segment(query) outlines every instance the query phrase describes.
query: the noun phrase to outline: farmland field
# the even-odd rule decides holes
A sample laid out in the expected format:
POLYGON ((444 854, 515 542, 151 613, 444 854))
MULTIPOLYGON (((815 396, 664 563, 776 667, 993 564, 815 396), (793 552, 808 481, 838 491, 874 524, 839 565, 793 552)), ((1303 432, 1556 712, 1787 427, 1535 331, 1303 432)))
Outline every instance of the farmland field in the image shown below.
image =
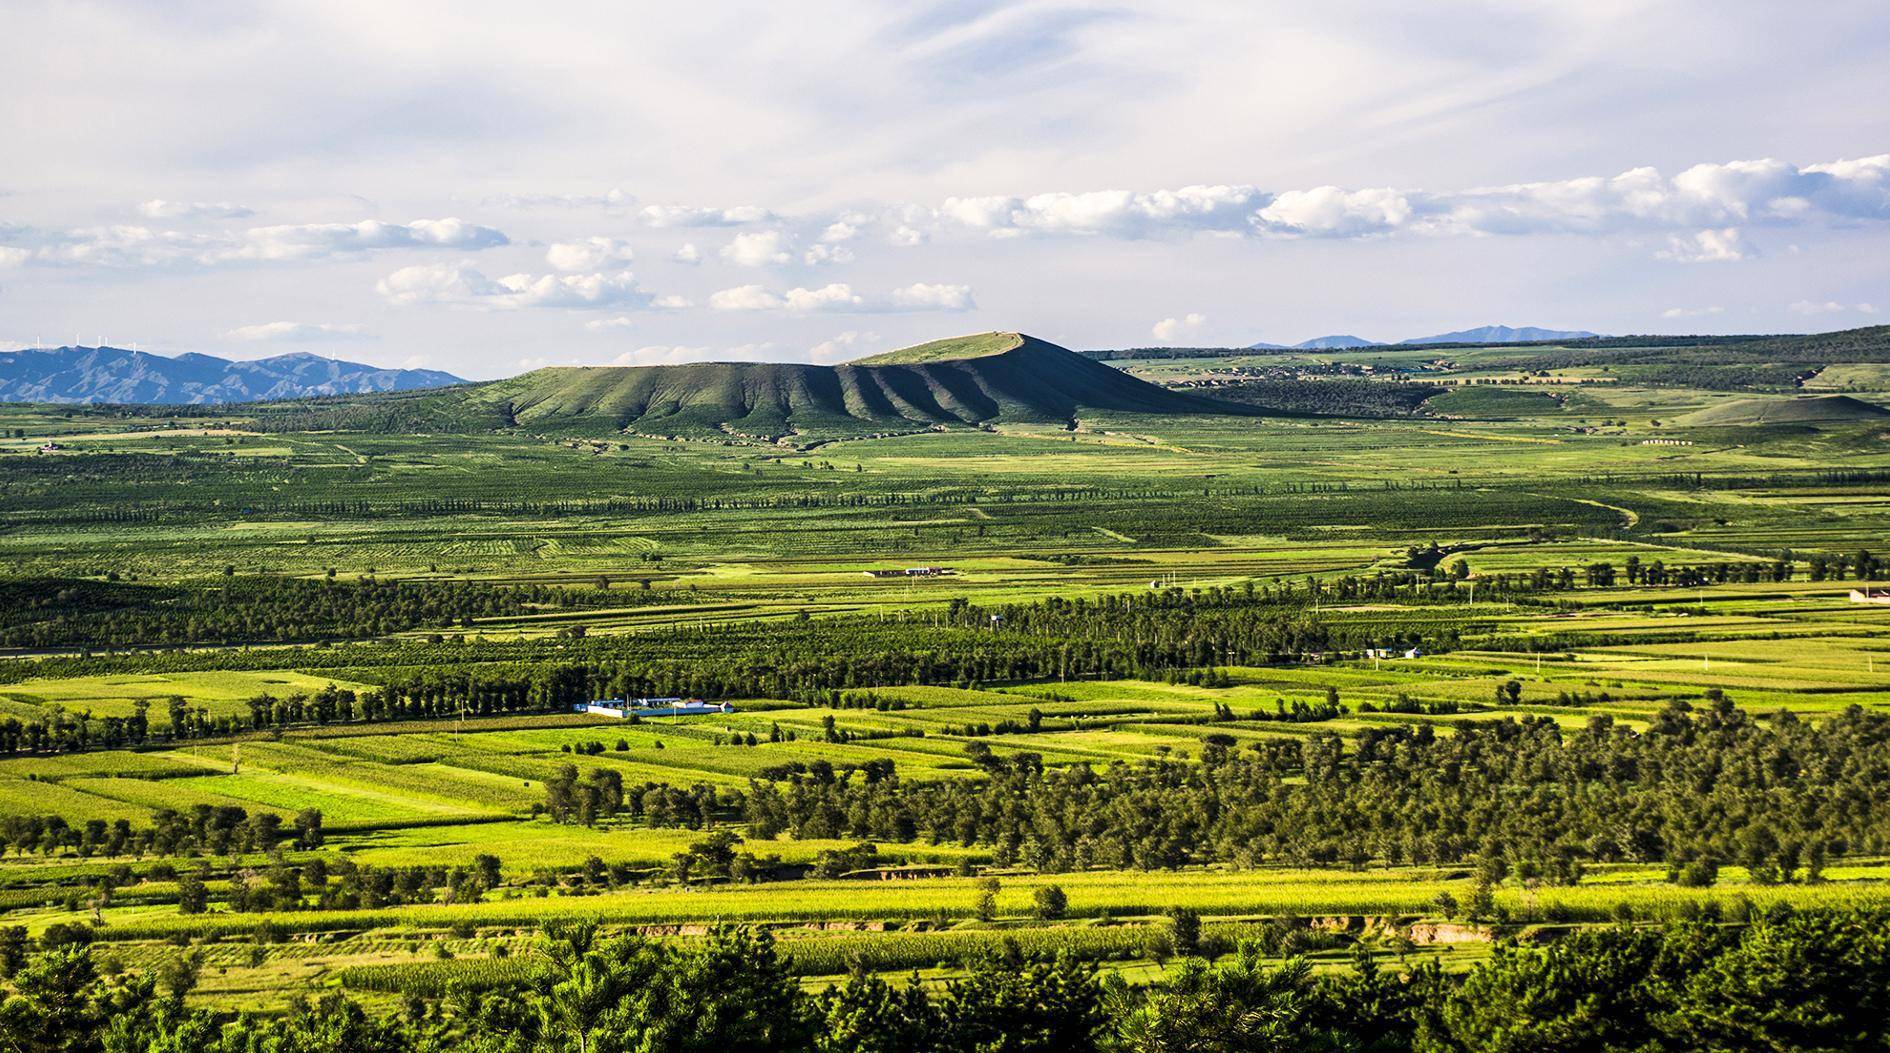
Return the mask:
MULTIPOLYGON (((855 968, 938 986, 982 955, 1065 951, 1137 984, 1162 981, 1173 915, 1198 916, 1217 954, 1247 940, 1336 969, 1362 949, 1462 970, 1489 959, 1496 940, 1539 931, 1818 909, 1890 909, 1890 842, 1869 785, 1890 707, 1890 607, 1852 601, 1890 580, 1890 452, 1880 424, 1691 428, 1673 421, 1738 401, 1726 390, 1622 383, 1598 369, 1539 375, 1470 349, 1452 371, 1410 351, 1124 362, 1134 374, 1186 388, 1245 370, 1418 369, 1443 392, 1403 418, 1086 415, 1069 429, 1030 423, 793 443, 494 430, 447 436, 287 429, 231 409, 176 420, 3 408, 0 562, 10 594, 0 669, 0 921, 35 936, 79 926, 126 966, 155 970, 194 954, 203 971, 192 1001, 265 1010, 336 987, 376 1007, 524 977, 546 924, 580 919, 686 946, 727 920, 770 928, 793 975, 814 989, 855 968), (1735 786, 1649 776, 1720 740, 1829 757, 1827 769, 1735 786), (1800 795, 1801 815, 1765 829, 1689 830, 1653 810, 1749 810, 1756 794, 1800 795), (629 720, 572 712, 572 703, 633 696, 692 696, 730 703, 726 712, 629 720), (1384 763, 1413 779, 1394 824, 1348 795, 1384 792, 1384 763), (1438 776, 1470 758, 1493 771, 1480 802, 1438 776), (1863 793, 1847 815, 1811 802, 1863 793)), ((1823 373, 1827 387, 1864 391, 1878 374, 1850 365, 1823 373)))

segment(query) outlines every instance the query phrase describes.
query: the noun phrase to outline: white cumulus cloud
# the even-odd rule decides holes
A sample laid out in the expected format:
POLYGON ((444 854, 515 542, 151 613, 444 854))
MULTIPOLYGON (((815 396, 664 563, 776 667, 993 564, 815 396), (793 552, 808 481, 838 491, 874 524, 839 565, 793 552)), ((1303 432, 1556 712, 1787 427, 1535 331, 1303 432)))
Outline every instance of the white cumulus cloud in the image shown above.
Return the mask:
POLYGON ((669 205, 651 205, 643 208, 636 214, 647 224, 654 227, 709 227, 736 226, 772 221, 775 217, 773 212, 759 206, 748 205, 725 208, 697 207, 669 205))
POLYGON ((576 309, 639 308, 651 305, 652 296, 640 288, 632 272, 550 275, 517 274, 493 279, 464 264, 435 264, 404 267, 381 279, 376 290, 391 303, 398 305, 438 304, 500 310, 546 307, 576 309))
POLYGON ((1189 313, 1183 316, 1164 318, 1152 327, 1152 335, 1159 341, 1166 343, 1175 342, 1185 336, 1199 331, 1207 323, 1207 317, 1200 313, 1189 313))
POLYGON ((286 225, 250 228, 238 244, 226 251, 210 254, 209 259, 301 260, 393 248, 417 247, 474 250, 507 245, 510 240, 499 230, 450 217, 442 219, 423 219, 404 224, 368 220, 352 224, 320 224, 286 225))
POLYGON ((1698 231, 1690 236, 1671 236, 1667 248, 1656 253, 1656 258, 1685 263, 1735 262, 1750 258, 1752 254, 1745 244, 1742 234, 1736 227, 1698 231))
POLYGON ((856 311, 866 308, 866 301, 845 283, 831 283, 819 288, 792 288, 783 293, 775 293, 762 286, 753 284, 718 291, 709 297, 709 306, 715 311, 758 311, 779 310, 794 313, 815 313, 856 311))
POLYGON ((971 287, 964 285, 916 283, 892 290, 883 297, 865 297, 846 283, 831 283, 818 288, 796 288, 778 293, 756 283, 722 290, 711 295, 708 302, 711 309, 723 311, 782 311, 799 314, 826 313, 886 313, 916 311, 961 311, 975 308, 971 287))
POLYGON ((745 267, 760 267, 790 263, 793 257, 790 251, 792 244, 789 236, 778 230, 744 232, 739 234, 720 250, 721 257, 728 262, 745 267))
POLYGON ((1345 190, 1335 186, 1324 186, 1308 190, 1283 192, 1256 213, 1257 225, 1266 232, 1299 236, 1348 238, 1387 234, 1402 228, 1412 220, 1415 209, 1405 194, 1389 188, 1345 190))
POLYGON ((966 311, 976 307, 970 285, 918 282, 893 290, 890 296, 892 306, 899 309, 919 310, 966 311))
POLYGON ((827 364, 837 363, 859 356, 864 351, 877 345, 881 337, 877 332, 848 330, 813 345, 808 351, 810 361, 827 364))
POLYGON ((1137 238, 1190 230, 1239 231, 1247 229, 1253 209, 1264 200, 1262 193, 1252 186, 1189 186, 1178 189, 1141 192, 1110 190, 1075 193, 1055 192, 1020 198, 999 196, 948 198, 938 210, 940 218, 950 223, 982 230, 999 237, 1030 233, 1096 235, 1137 238))
POLYGON ((555 269, 567 272, 597 271, 607 267, 624 265, 634 260, 634 252, 630 243, 621 239, 606 237, 590 237, 579 241, 554 243, 548 247, 546 261, 555 269))
POLYGON ((784 305, 783 299, 757 283, 717 291, 709 297, 708 304, 711 309, 721 311, 777 310, 784 305))
MULTIPOLYGON (((1792 225, 1890 220, 1890 154, 1800 166, 1772 158, 1696 164, 1669 178, 1652 167, 1633 168, 1618 174, 1447 190, 1387 187, 1350 188, 1331 185, 1270 191, 1247 185, 1196 185, 1173 190, 1061 192, 1024 196, 952 197, 931 212, 939 229, 970 229, 1000 238, 1027 235, 1098 235, 1126 238, 1203 234, 1298 238, 1369 238, 1396 235, 1662 234, 1695 231, 1718 232, 1747 225, 1792 225)), ((1693 235, 1680 235, 1696 242, 1668 258, 1728 259, 1728 245, 1693 235)))
POLYGON ((847 263, 854 261, 855 255, 852 250, 843 244, 818 243, 810 247, 803 255, 803 262, 810 266, 847 263))
POLYGON ((842 283, 831 283, 817 289, 796 288, 790 290, 783 296, 785 309, 794 313, 809 313, 835 311, 844 312, 864 309, 867 305, 865 299, 854 293, 849 285, 842 283))
POLYGON ((851 240, 859 236, 862 230, 856 221, 840 220, 830 224, 825 228, 820 236, 820 242, 835 244, 851 240))

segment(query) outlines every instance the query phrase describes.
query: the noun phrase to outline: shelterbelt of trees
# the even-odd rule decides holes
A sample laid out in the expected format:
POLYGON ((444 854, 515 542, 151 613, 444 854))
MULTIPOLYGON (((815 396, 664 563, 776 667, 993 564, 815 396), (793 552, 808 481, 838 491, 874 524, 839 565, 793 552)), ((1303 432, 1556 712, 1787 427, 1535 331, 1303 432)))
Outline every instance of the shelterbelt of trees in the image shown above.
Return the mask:
MULTIPOLYGON (((1453 650, 1466 634, 1493 631, 1491 615, 1456 602, 1469 584, 1402 571, 1234 588, 1172 589, 986 607, 955 599, 944 611, 901 612, 898 616, 669 627, 632 636, 505 642, 405 644, 314 650, 298 656, 298 669, 347 668, 355 678, 388 677, 378 689, 251 699, 248 717, 210 715, 178 698, 167 704, 168 725, 157 731, 142 702, 132 715, 96 718, 50 708, 38 719, 0 718, 0 755, 45 754, 212 737, 294 726, 556 711, 593 698, 679 695, 712 698, 771 697, 837 705, 844 690, 915 684, 951 685, 1084 678, 1158 678, 1219 665, 1276 663, 1378 647, 1453 650), (1320 611, 1320 603, 1368 601, 1371 611, 1320 611), (397 667, 391 676, 370 667, 397 667)), ((214 654, 63 656, 0 666, 0 678, 248 668, 247 651, 214 654)), ((1477 581, 1478 595, 1493 602, 1552 603, 1561 591, 1614 584, 1616 568, 1603 564, 1498 575, 1477 581)), ((1676 586, 1790 574, 1785 557, 1770 565, 1717 563, 1683 568, 1630 560, 1622 570, 1635 585, 1676 586)), ((467 587, 302 584, 313 593, 334 589, 361 598, 467 587)), ((1562 649, 1574 642, 1574 634, 1491 641, 1518 650, 1562 649)), ((1824 562, 1825 571, 1873 572, 1880 564, 1870 552, 1824 562)), ((562 590, 581 598, 550 596, 548 602, 615 602, 618 590, 562 590)), ((1412 549, 1409 559, 1436 564, 1444 550, 1412 549)), ((1611 642, 1604 636, 1580 634, 1585 646, 1611 642)), ((503 604, 530 603, 536 589, 503 604)))
POLYGON ((157 585, 70 579, 17 579, 0 582, 0 646, 22 648, 102 647, 285 642, 375 636, 419 628, 469 625, 474 618, 518 615, 551 610, 622 606, 638 602, 638 592, 527 585, 494 586, 475 583, 359 580, 350 582, 233 575, 208 583, 157 585))
POLYGON ((1028 959, 1014 950, 976 962, 937 992, 860 973, 817 993, 803 992, 767 932, 722 926, 698 941, 657 942, 561 924, 547 931, 523 982, 409 1000, 402 1011, 376 1016, 337 991, 276 1016, 219 1013, 186 1003, 202 965, 190 955, 175 959, 157 974, 104 971, 81 930, 62 926, 39 940, 0 943, 0 1047, 16 1050, 169 1053, 654 1053, 1146 1053, 1272 1050, 1284 1053, 1510 1053, 1518 1051, 1856 1050, 1882 1048, 1890 1034, 1890 925, 1880 915, 1780 913, 1743 926, 1587 929, 1540 945, 1502 944, 1488 961, 1459 976, 1432 964, 1406 970, 1360 953, 1350 969, 1315 973, 1303 958, 1271 966, 1251 943, 1218 964, 1190 956, 1169 967, 1159 985, 1137 990, 1072 958, 1028 959))
POLYGON ((1675 701, 1640 734, 1597 714, 1583 730, 1567 735, 1549 718, 1465 723, 1443 737, 1427 725, 1368 729, 1351 746, 1335 734, 1261 741, 1242 751, 1230 736, 1209 736, 1199 764, 1167 762, 1047 770, 1032 753, 999 759, 974 742, 972 752, 990 778, 919 784, 826 771, 753 784, 741 803, 752 836, 845 837, 991 846, 996 865, 1022 863, 1048 872, 1100 867, 1155 869, 1214 862, 1259 864, 1474 863, 1492 883, 1510 874, 1551 883, 1574 883, 1588 862, 1665 862, 1678 883, 1711 885, 1721 864, 1743 864, 1758 881, 1815 880, 1830 856, 1890 851, 1890 804, 1880 790, 1890 778, 1890 718, 1855 708, 1816 726, 1784 712, 1759 721, 1722 698, 1699 710, 1675 701))
MULTIPOLYGON (((360 579, 351 581, 236 575, 232 566, 222 578, 165 584, 66 578, 0 579, 0 647, 36 649, 216 645, 358 639, 417 629, 471 626, 473 619, 671 602, 666 590, 611 588, 612 578, 604 574, 588 585, 496 585, 472 582, 360 579)), ((1410 548, 1405 569, 1203 591, 1159 590, 1060 605, 1055 600, 982 610, 957 603, 948 624, 972 627, 972 613, 1014 619, 1057 620, 1066 634, 1118 638, 1138 626, 1121 620, 1161 612, 1266 608, 1299 609, 1320 601, 1425 602, 1467 589, 1468 563, 1449 559, 1460 551, 1431 545, 1410 548)), ((1849 554, 1815 553, 1803 559, 1788 551, 1770 554, 1770 562, 1646 563, 1631 555, 1621 567, 1605 562, 1478 575, 1475 585, 1484 599, 1527 601, 1549 593, 1626 584, 1652 587, 1790 580, 1802 562, 1812 581, 1873 578, 1884 564, 1868 549, 1849 554)))
POLYGON ((281 816, 269 811, 252 813, 239 806, 199 804, 186 813, 170 809, 157 809, 148 826, 135 826, 128 820, 87 820, 74 827, 61 816, 10 815, 0 819, 0 858, 10 849, 21 855, 35 851, 49 856, 68 849, 85 858, 94 855, 181 856, 206 852, 218 854, 273 850, 287 839, 298 849, 314 848, 323 843, 323 816, 319 809, 302 809, 285 829, 281 816))

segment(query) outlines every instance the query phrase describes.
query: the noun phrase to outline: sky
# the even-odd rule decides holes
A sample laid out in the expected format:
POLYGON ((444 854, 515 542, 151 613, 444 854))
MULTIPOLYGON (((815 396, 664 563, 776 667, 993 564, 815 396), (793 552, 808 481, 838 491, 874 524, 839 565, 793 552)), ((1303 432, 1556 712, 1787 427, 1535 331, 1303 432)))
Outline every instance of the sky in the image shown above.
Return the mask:
POLYGON ((10 0, 0 50, 10 85, 0 105, 0 348, 98 343, 249 359, 294 351, 489 379, 547 365, 751 359, 832 362, 955 333, 1016 329, 1073 347, 1287 343, 1335 332, 1391 341, 1491 323, 1614 332, 1813 332, 1890 322, 1890 14, 1882 0, 1651 2, 1044 2, 720 3, 254 2, 102 3, 10 0))

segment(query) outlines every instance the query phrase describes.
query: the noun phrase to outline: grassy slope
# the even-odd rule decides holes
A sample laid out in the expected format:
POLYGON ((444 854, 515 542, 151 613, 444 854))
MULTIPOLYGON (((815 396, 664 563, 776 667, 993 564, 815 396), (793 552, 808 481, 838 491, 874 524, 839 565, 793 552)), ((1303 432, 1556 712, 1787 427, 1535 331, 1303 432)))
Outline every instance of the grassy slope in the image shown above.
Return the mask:
POLYGON ((1029 339, 1018 333, 993 332, 933 341, 856 360, 852 365, 893 365, 916 364, 970 359, 1002 354, 1022 346, 1029 339))
POLYGON ((1744 399, 1701 410, 1681 418, 1678 423, 1696 426, 1775 424, 1812 424, 1830 422, 1849 422, 1890 416, 1889 409, 1845 395, 1792 398, 1766 398, 1744 399))
POLYGON ((916 430, 936 425, 1006 422, 1067 422, 1085 410, 1139 413, 1252 413, 1168 391, 1043 341, 1017 334, 983 334, 923 345, 836 367, 779 363, 699 363, 673 366, 552 368, 464 391, 467 399, 500 409, 523 427, 594 434, 628 431, 649 434, 694 435, 721 433, 770 438, 791 434, 814 438, 916 430))

